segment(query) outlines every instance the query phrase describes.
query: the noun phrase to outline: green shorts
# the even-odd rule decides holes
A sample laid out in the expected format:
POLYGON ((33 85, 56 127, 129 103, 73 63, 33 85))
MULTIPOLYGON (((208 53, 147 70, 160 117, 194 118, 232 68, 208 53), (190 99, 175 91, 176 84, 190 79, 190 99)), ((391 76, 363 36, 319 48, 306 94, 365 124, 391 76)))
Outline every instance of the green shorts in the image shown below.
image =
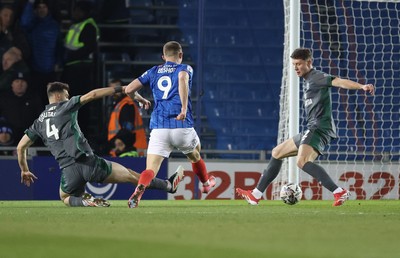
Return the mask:
POLYGON ((324 134, 319 130, 307 130, 305 131, 300 133, 294 136, 293 139, 298 149, 301 144, 306 144, 311 146, 312 147, 321 155, 323 155, 323 152, 326 146, 330 143, 333 138, 331 136, 324 134))
POLYGON ((64 168, 61 173, 61 179, 60 186, 62 191, 73 196, 81 196, 85 191, 85 186, 87 182, 91 182, 102 183, 110 175, 112 171, 111 162, 97 156, 93 155, 80 160, 67 167, 64 168))

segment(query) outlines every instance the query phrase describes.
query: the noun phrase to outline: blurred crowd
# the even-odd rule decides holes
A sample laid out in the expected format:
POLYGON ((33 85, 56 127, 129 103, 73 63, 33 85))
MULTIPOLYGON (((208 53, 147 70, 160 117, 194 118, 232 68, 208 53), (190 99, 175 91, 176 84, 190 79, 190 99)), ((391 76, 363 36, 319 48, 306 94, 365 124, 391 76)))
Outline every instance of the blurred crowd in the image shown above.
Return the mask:
MULTIPOLYGON (((16 146, 26 130, 41 113, 48 102, 46 88, 48 83, 54 81, 61 81, 70 85, 70 96, 84 94, 99 85, 94 85, 95 79, 94 60, 100 33, 99 29, 94 18, 96 7, 100 4, 95 1, 83 0, 71 1, 70 27, 62 32, 61 12, 58 0, 16 0, 13 5, 5 4, 0 7, 0 55, 2 59, 0 67, 0 146, 16 146)), ((107 137, 109 153, 115 157, 122 153, 136 151, 135 142, 137 138, 133 124, 126 123, 118 127, 118 129, 128 129, 119 134, 117 130, 111 137, 107 137), (120 146, 127 145, 126 150, 120 146)), ((89 109, 82 109, 79 115, 79 123, 83 132, 87 130, 89 122, 89 109)), ((107 9, 111 2, 104 0, 100 3, 107 9)), ((126 119, 128 120, 137 113, 132 109, 126 119)), ((117 96, 115 104, 120 100, 117 96)), ((135 103, 128 103, 127 107, 135 103)), ((9 153, 2 151, 3 155, 9 153)), ((42 143, 36 143, 39 147, 42 143)))

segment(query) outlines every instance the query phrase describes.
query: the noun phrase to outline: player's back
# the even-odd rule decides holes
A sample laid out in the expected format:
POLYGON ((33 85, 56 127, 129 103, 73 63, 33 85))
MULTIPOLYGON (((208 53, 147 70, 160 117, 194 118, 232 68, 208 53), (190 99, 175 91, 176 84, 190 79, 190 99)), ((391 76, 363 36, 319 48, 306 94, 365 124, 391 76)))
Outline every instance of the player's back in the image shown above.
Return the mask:
POLYGON ((138 78, 143 85, 150 85, 153 94, 154 102, 154 108, 151 116, 150 125, 150 129, 159 128, 188 128, 193 127, 193 122, 192 109, 190 97, 192 82, 193 70, 190 65, 184 64, 179 64, 171 62, 166 62, 165 64, 153 67, 138 78), (182 106, 179 94, 179 73, 182 71, 187 72, 189 76, 189 87, 188 91, 189 95, 186 119, 182 121, 175 120, 177 116, 181 111, 182 106))
POLYGON ((41 114, 40 116, 27 131, 28 136, 31 138, 37 136, 41 138, 43 142, 50 150, 53 155, 59 163, 60 167, 62 168, 71 164, 81 157, 84 156, 93 154, 92 150, 82 133, 77 122, 77 114, 78 110, 81 106, 79 99, 79 96, 72 98, 68 101, 61 102, 47 105, 45 110, 41 114))

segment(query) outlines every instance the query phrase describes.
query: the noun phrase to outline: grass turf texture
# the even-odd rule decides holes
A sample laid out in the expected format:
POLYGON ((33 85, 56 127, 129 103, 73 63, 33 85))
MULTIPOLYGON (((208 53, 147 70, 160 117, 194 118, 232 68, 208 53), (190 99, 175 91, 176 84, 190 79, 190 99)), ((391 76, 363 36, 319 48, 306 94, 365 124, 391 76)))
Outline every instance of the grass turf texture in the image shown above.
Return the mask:
POLYGON ((111 201, 112 206, 108 208, 67 208, 59 201, 0 201, 0 257, 4 258, 87 257, 106 258, 141 257, 230 257, 270 257, 279 258, 288 257, 305 258, 322 257, 326 258, 341 257, 361 258, 376 257, 399 257, 400 251, 398 236, 400 229, 400 201, 349 201, 340 207, 331 207, 332 201, 301 201, 298 205, 288 206, 279 201, 262 201, 259 206, 249 206, 243 200, 209 201, 202 200, 180 201, 142 201, 137 209, 128 209, 125 201, 111 201))

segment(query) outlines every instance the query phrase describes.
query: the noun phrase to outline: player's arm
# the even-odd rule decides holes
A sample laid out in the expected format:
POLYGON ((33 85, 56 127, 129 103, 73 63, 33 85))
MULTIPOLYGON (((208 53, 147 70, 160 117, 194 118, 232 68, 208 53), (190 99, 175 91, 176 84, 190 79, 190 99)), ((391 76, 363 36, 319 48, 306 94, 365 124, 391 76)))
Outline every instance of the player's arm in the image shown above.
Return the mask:
POLYGON ((181 113, 175 118, 178 120, 184 120, 186 117, 187 108, 188 104, 188 100, 189 82, 189 74, 185 71, 181 71, 180 73, 179 71, 178 77, 179 87, 178 85, 179 94, 182 106, 181 111, 181 113))
POLYGON ((95 89, 81 96, 80 99, 81 104, 83 105, 94 100, 99 99, 104 97, 114 95, 112 94, 124 92, 124 90, 125 86, 117 86, 115 87, 108 87, 95 89))
POLYGON ((135 79, 125 87, 125 93, 133 100, 135 100, 139 102, 145 109, 149 109, 149 108, 151 105, 150 101, 149 101, 141 96, 137 91, 141 89, 143 86, 143 84, 137 79, 135 79))
POLYGON ((19 143, 18 144, 17 149, 18 163, 21 170, 21 183, 23 183, 27 186, 29 187, 31 183, 33 183, 35 178, 36 180, 37 178, 34 174, 29 171, 29 169, 27 161, 27 150, 33 143, 33 141, 25 134, 21 139, 19 143))
POLYGON ((338 87, 341 88, 353 90, 357 90, 361 89, 365 91, 371 93, 369 94, 374 95, 374 86, 371 84, 367 84, 363 85, 359 83, 346 79, 342 79, 337 77, 332 80, 332 86, 338 87))

